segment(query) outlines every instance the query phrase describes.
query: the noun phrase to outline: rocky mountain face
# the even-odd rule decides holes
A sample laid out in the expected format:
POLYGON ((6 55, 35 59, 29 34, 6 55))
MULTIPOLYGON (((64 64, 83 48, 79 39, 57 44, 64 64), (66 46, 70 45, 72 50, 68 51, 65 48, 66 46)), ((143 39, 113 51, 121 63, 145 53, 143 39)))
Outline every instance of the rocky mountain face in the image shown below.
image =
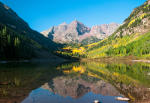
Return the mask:
POLYGON ((97 26, 93 26, 92 28, 87 27, 82 23, 76 20, 74 21, 69 24, 63 23, 58 26, 55 26, 51 28, 48 30, 41 32, 41 33, 47 37, 51 38, 54 41, 60 43, 81 42, 86 39, 92 37, 94 37, 98 39, 103 39, 107 37, 113 33, 119 26, 119 24, 113 23, 109 24, 105 24, 97 26))
POLYGON ((130 35, 136 33, 143 34, 149 31, 150 25, 150 0, 147 0, 144 4, 134 9, 133 11, 128 18, 124 21, 123 26, 122 24, 118 30, 117 30, 115 34, 118 36, 130 35))
POLYGON ((110 24, 105 24, 94 26, 92 27, 89 33, 85 33, 84 35, 79 36, 79 41, 81 41, 87 38, 87 37, 91 37, 92 36, 97 38, 98 39, 103 39, 109 36, 113 33, 115 32, 115 31, 120 25, 116 23, 112 23, 110 24))

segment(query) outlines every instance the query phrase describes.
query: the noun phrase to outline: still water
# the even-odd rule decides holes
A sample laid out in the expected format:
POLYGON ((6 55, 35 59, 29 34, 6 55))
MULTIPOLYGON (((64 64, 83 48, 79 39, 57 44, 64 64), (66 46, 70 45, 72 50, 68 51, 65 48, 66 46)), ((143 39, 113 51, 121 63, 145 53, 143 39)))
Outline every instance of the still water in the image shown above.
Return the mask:
POLYGON ((16 63, 0 64, 0 103, 93 103, 94 100, 98 100, 102 103, 128 103, 124 101, 117 101, 115 98, 119 96, 124 97, 130 98, 129 103, 149 103, 150 101, 150 64, 142 63, 122 63, 124 62, 114 63, 99 62, 87 61, 89 62, 84 62, 66 63, 59 65, 48 63, 16 63))

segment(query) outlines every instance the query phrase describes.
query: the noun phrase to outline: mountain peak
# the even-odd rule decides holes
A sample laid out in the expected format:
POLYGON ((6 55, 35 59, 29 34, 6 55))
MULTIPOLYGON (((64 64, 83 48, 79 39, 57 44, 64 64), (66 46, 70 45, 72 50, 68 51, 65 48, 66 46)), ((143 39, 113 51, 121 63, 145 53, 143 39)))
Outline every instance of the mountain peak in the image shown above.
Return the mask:
POLYGON ((82 23, 76 19, 69 24, 84 24, 82 23))

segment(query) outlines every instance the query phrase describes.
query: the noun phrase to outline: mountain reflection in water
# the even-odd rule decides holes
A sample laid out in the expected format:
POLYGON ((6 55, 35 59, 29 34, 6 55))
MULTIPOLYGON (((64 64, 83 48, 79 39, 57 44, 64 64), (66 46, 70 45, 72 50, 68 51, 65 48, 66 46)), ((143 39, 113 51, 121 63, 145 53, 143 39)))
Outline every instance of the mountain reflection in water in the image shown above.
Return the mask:
POLYGON ((50 103, 48 102, 55 103, 92 103, 95 99, 99 99, 100 100, 104 103, 113 102, 120 103, 119 101, 117 102, 114 98, 113 96, 120 96, 120 94, 111 84, 107 83, 102 80, 97 79, 92 77, 88 77, 74 76, 61 76, 53 79, 51 82, 47 83, 46 83, 39 88, 31 92, 31 93, 28 98, 27 98, 21 103, 38 103, 36 102, 43 103, 50 103), (85 78, 86 78, 86 80, 84 79, 85 78))
POLYGON ((20 103, 22 100, 22 103, 91 103, 95 100, 99 100, 103 103, 126 103, 128 102, 114 100, 116 99, 114 98, 120 96, 130 98, 131 101, 129 103, 150 103, 150 74, 149 76, 150 70, 150 64, 142 63, 117 63, 95 62, 81 62, 71 63, 59 65, 41 64, 24 65, 14 66, 10 68, 10 65, 5 66, 1 66, 0 73, 0 83, 7 81, 9 81, 9 85, 0 85, 0 90, 7 93, 5 96, 4 93, 0 92, 0 103, 15 103, 13 102, 20 103))

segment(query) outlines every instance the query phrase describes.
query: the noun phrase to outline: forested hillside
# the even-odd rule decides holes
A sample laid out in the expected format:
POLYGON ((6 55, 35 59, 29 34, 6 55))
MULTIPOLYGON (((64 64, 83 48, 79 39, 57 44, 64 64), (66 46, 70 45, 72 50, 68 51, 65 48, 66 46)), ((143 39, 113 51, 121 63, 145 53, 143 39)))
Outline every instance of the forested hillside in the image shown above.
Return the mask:
POLYGON ((135 56, 140 57, 149 58, 150 50, 150 32, 149 34, 150 28, 150 1, 148 0, 142 6, 135 8, 133 12, 131 14, 124 22, 122 26, 112 35, 106 39, 102 41, 101 41, 94 44, 90 44, 92 45, 88 47, 86 55, 90 58, 94 58, 110 56, 135 56))
POLYGON ((57 50, 57 48, 59 45, 53 42, 49 39, 45 37, 41 34, 31 29, 26 22, 21 19, 14 11, 7 6, 1 3, 0 4, 0 60, 16 59, 25 59, 38 58, 42 58, 44 57, 49 58, 53 56, 52 52, 55 50, 57 50))

